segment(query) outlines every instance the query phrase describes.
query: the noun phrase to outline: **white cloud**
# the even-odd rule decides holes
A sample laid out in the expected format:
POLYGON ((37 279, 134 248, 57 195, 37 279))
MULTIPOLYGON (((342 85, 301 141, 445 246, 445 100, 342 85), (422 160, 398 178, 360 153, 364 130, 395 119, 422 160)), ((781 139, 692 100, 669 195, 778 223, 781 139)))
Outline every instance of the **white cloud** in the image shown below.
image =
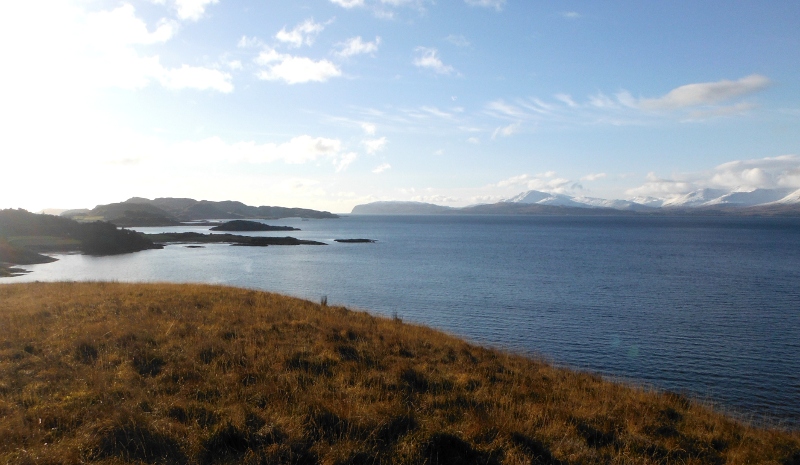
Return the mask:
POLYGON ((688 180, 680 180, 661 178, 651 171, 646 177, 646 181, 644 185, 626 191, 626 194, 633 196, 652 196, 661 198, 684 194, 696 190, 699 186, 688 180))
POLYGON ((232 76, 215 68, 184 65, 174 68, 166 67, 161 64, 159 56, 142 56, 135 47, 165 43, 174 37, 178 30, 177 23, 164 19, 159 20, 155 28, 151 31, 145 22, 137 16, 134 7, 128 3, 113 10, 87 13, 76 26, 80 29, 72 36, 79 41, 73 45, 73 62, 70 67, 71 72, 81 75, 74 78, 82 80, 83 85, 132 89, 142 88, 154 82, 171 89, 215 90, 226 93, 233 91, 232 76))
POLYGON ((336 172, 340 172, 344 170, 353 162, 357 159, 358 154, 354 152, 349 152, 344 154, 335 162, 336 172))
POLYGON ((496 184, 496 187, 503 188, 514 188, 528 190, 534 190, 551 193, 566 193, 573 192, 582 188, 580 184, 566 178, 556 177, 556 173, 552 171, 538 174, 533 176, 526 174, 518 175, 501 181, 496 184))
POLYGON ((376 37, 375 42, 364 42, 360 36, 351 38, 342 43, 338 44, 340 50, 335 54, 341 57, 348 57, 360 54, 371 54, 377 52, 379 46, 381 41, 381 37, 376 37))
POLYGON ((784 155, 780 156, 756 159, 732 161, 718 165, 712 171, 695 173, 686 173, 667 178, 662 178, 651 172, 646 176, 646 181, 643 185, 626 191, 627 195, 638 196, 652 196, 666 199, 704 188, 717 188, 727 190, 735 190, 748 191, 756 189, 791 188, 800 188, 800 155, 784 155))
POLYGON ((522 174, 524 175, 519 175, 508 178, 497 183, 497 186, 500 187, 521 186, 526 184, 531 177, 527 174, 522 174))
POLYGON ((577 19, 581 17, 581 16, 578 12, 572 11, 566 11, 561 13, 562 17, 566 18, 567 19, 577 19))
POLYGON ((607 173, 593 173, 582 177, 580 181, 593 181, 607 177, 607 173))
POLYGON ((765 88, 770 85, 770 80, 764 76, 754 74, 735 81, 723 80, 715 82, 698 83, 684 85, 672 90, 663 97, 651 99, 643 99, 639 102, 642 108, 655 110, 666 109, 676 109, 702 105, 709 105, 718 104, 738 97, 756 92, 765 88))
POLYGON ((776 157, 728 162, 717 166, 709 182, 710 185, 728 188, 752 188, 800 187, 800 158, 796 155, 786 155, 776 157))
POLYGON ((331 2, 340 6, 344 8, 351 8, 364 6, 364 0, 330 0, 331 2))
POLYGON ((364 122, 366 123, 361 123, 361 127, 364 132, 369 135, 374 135, 376 132, 376 125, 371 123, 368 123, 364 122))
POLYGON ((174 22, 162 19, 153 33, 148 30, 147 24, 136 16, 134 7, 128 3, 121 6, 111 11, 103 11, 87 14, 84 25, 83 34, 88 39, 93 38, 99 41, 93 45, 97 47, 106 49, 114 47, 130 45, 146 45, 165 42, 174 37, 178 27, 174 22))
POLYGON ((175 7, 180 19, 195 21, 199 20, 204 14, 207 6, 218 3, 218 0, 175 0, 175 7))
POLYGON ((470 45, 469 40, 465 36, 461 35, 457 35, 451 34, 444 39, 456 46, 461 47, 466 47, 470 45))
POLYGON ((451 74, 455 71, 453 67, 448 65, 445 65, 438 56, 438 52, 436 49, 423 47, 417 47, 415 51, 417 55, 413 60, 413 64, 418 67, 430 69, 439 74, 451 74))
POLYGON ((384 149, 387 143, 387 137, 380 137, 382 138, 367 140, 363 141, 362 143, 365 147, 368 154, 373 154, 379 151, 384 149))
POLYGON ((471 144, 478 145, 480 144, 480 139, 476 137, 471 137, 467 139, 467 142, 471 144))
POLYGON ((258 78, 264 80, 281 80, 289 84, 294 84, 312 82, 324 82, 333 77, 339 77, 342 73, 335 64, 327 60, 316 61, 306 57, 298 57, 286 54, 281 54, 272 49, 268 49, 261 52, 256 59, 257 63, 267 67, 257 74, 258 78))
POLYGON ((492 139, 496 139, 497 136, 501 136, 506 137, 510 136, 517 132, 521 126, 521 124, 517 122, 504 127, 500 127, 496 128, 492 135, 492 139))
POLYGON ((312 45, 317 35, 323 31, 325 27, 325 24, 317 23, 312 19, 308 19, 298 25, 290 31, 286 31, 285 27, 280 30, 276 35, 275 38, 280 41, 286 43, 290 46, 296 48, 300 47, 304 44, 308 46, 312 45))
POLYGON ((384 163, 372 170, 373 173, 378 174, 382 173, 387 170, 391 169, 391 165, 387 163, 384 163))
POLYGON ((494 8, 498 11, 502 10, 503 5, 505 4, 506 0, 465 0, 466 3, 471 6, 488 7, 494 8))
POLYGON ((242 48, 264 47, 264 42, 254 36, 255 37, 250 38, 246 36, 242 36, 237 44, 237 47, 242 48))

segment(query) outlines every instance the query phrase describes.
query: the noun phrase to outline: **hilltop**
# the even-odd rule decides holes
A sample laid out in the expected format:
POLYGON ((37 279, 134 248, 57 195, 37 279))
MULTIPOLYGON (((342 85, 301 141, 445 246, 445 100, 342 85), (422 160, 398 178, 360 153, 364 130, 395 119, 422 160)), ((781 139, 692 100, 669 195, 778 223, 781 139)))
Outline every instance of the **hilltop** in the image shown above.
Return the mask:
POLYGON ((205 285, 77 283, 32 283, 0 286, 0 438, 0 463, 108 463, 484 464, 731 463, 795 464, 800 460, 800 434, 754 428, 713 411, 683 396, 611 383, 593 375, 552 367, 544 362, 475 346, 437 331, 336 306, 327 306, 269 293, 205 285))

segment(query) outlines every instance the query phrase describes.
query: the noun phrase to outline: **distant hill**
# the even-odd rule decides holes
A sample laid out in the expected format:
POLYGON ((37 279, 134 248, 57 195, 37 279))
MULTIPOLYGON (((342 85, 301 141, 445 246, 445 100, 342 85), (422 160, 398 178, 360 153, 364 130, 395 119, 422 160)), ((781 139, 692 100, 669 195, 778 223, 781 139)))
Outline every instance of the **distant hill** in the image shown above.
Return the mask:
POLYGON ((453 213, 456 209, 449 207, 432 204, 420 202, 392 201, 382 201, 359 205, 353 207, 352 214, 367 215, 414 215, 453 213))
POLYGON ((114 224, 103 222, 80 223, 67 218, 43 214, 34 214, 21 209, 0 210, 0 239, 12 247, 6 247, 2 261, 15 264, 41 263, 41 261, 30 261, 37 258, 27 252, 60 252, 74 250, 93 255, 109 255, 133 252, 161 247, 136 232, 117 228, 114 224))
POLYGON ((292 208, 269 206, 250 206, 238 201, 200 201, 188 198, 157 198, 153 200, 139 197, 133 197, 123 202, 97 206, 90 210, 72 210, 62 213, 63 216, 79 220, 94 220, 101 219, 122 227, 139 226, 168 226, 180 224, 180 222, 214 219, 275 219, 293 217, 322 219, 339 217, 331 212, 299 208, 292 208))

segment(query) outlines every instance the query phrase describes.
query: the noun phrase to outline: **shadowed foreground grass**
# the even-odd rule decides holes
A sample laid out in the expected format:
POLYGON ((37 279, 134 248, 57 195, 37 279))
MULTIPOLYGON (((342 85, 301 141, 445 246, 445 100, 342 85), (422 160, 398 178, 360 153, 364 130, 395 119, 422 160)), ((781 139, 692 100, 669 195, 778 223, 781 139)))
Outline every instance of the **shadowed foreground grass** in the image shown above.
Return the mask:
POLYGON ((0 463, 219 463, 434 464, 745 463, 800 463, 800 434, 751 428, 676 395, 646 391, 604 381, 596 376, 558 369, 538 361, 481 348, 430 329, 273 294, 232 288, 196 285, 78 283, 37 283, 0 286, 0 463))

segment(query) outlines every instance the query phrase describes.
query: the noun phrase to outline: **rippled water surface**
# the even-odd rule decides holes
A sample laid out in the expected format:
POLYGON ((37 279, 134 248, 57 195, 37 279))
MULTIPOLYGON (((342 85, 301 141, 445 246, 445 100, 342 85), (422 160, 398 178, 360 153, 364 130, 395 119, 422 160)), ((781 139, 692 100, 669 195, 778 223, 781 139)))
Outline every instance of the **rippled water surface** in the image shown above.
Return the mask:
MULTIPOLYGON (((334 220, 276 220, 268 223, 300 227, 302 231, 287 233, 252 233, 256 235, 287 235, 326 242, 329 246, 312 246, 251 248, 213 245, 195 249, 173 244, 167 248, 114 257, 58 256, 59 262, 26 267, 35 272, 6 282, 29 280, 97 280, 199 282, 218 283, 275 291, 318 301, 323 294, 332 302, 418 322, 454 333, 476 342, 544 356, 557 363, 689 393, 757 419, 766 417, 800 428, 800 219, 597 217, 518 217, 470 216, 382 217, 352 216, 334 220), (376 238, 375 244, 337 244, 333 238, 376 238)), ((149 233, 177 228, 138 228, 149 233)), ((176 229, 206 231, 208 227, 184 227, 176 229)))

